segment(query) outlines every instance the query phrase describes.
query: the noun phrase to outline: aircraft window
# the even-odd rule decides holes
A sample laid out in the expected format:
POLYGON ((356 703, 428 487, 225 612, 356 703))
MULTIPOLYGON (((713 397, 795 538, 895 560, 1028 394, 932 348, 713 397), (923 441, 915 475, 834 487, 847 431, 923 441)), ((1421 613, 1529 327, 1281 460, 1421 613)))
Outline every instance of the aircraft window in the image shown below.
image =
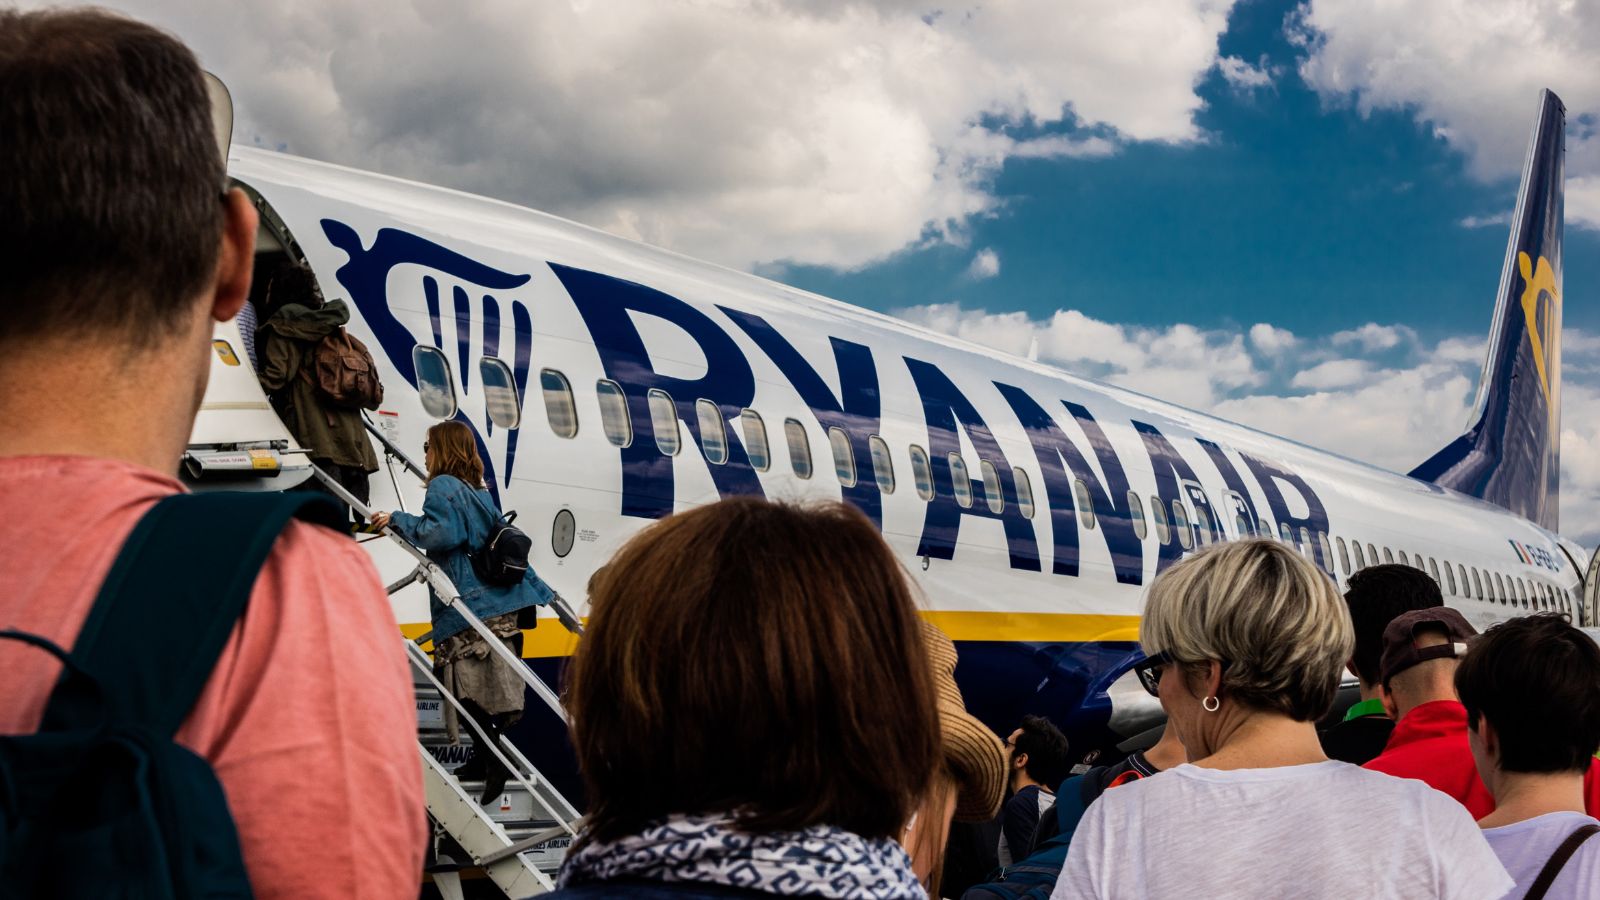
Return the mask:
POLYGON ((652 428, 658 448, 663 455, 675 456, 680 448, 679 431, 675 403, 669 394, 658 389, 648 391, 647 400, 651 414, 652 428))
POLYGON ((828 437, 837 478, 843 487, 854 487, 857 481, 852 449, 849 437, 843 429, 835 426, 828 429, 828 437))
POLYGON ((1333 569, 1334 563, 1332 549, 1329 543, 1326 533, 1319 531, 1316 535, 1323 557, 1330 571, 1333 569))
POLYGON ((1202 546, 1209 545, 1212 539, 1212 524, 1209 514, 1205 508, 1197 505, 1194 509, 1199 541, 1202 546))
POLYGON ((1236 520, 1235 522, 1237 534, 1241 537, 1245 537, 1251 534, 1248 523, 1244 514, 1241 510, 1236 513, 1236 520))
POLYGON ((1398 554, 1400 564, 1410 566, 1410 561, 1405 551, 1401 549, 1398 554))
POLYGON ((756 411, 746 408, 741 411, 740 418, 746 451, 752 467, 759 471, 769 471, 771 461, 764 421, 756 411))
POLYGON ((1140 540, 1144 540, 1148 532, 1142 501, 1140 495, 1133 491, 1128 491, 1127 498, 1130 517, 1136 537, 1140 540))
POLYGON ((812 462, 808 436, 803 425, 798 420, 791 418, 784 421, 784 429, 793 471, 798 478, 809 479, 812 475, 812 462))
POLYGON ((952 452, 947 455, 952 477, 954 494, 958 504, 962 508, 970 508, 972 504, 972 489, 969 471, 960 453, 952 452))
POLYGON ((1354 568, 1357 572, 1365 568, 1367 564, 1363 552, 1361 542, 1352 540, 1351 545, 1354 557, 1354 568))
POLYGON ((1499 598, 1502 604, 1508 603, 1508 598, 1504 583, 1499 573, 1493 573, 1492 576, 1494 584, 1494 592, 1499 598))
POLYGON ((980 459, 980 470, 986 503, 992 513, 998 514, 1004 511, 1004 499, 999 476, 996 468, 993 463, 987 460, 980 459))
POLYGON ((1074 479, 1074 494, 1080 524, 1087 530, 1093 530, 1097 523, 1095 511, 1092 504, 1092 499, 1084 482, 1080 479, 1074 479))
POLYGON ((1530 599, 1527 591, 1525 582, 1521 578, 1516 578, 1515 581, 1517 588, 1517 592, 1525 607, 1530 606, 1530 599))
POLYGON ((1175 499, 1172 503, 1172 526, 1177 535, 1179 542, 1183 549, 1188 550, 1193 547, 1194 539, 1185 510, 1180 501, 1175 499))
POLYGON ((1019 508, 1025 518, 1032 519, 1035 513, 1034 501, 1031 486, 1031 482, 1024 469, 1020 468, 1014 468, 1013 473, 1017 494, 1019 508))
POLYGON ((727 463, 728 455, 726 428, 721 411, 717 404, 703 397, 695 402, 702 449, 709 463, 718 465, 727 463))
POLYGON ((869 444, 875 480, 880 492, 884 494, 893 494, 895 487, 895 481, 889 448, 885 441, 878 435, 870 435, 869 444))
POLYGON ((572 438, 577 434, 578 423, 574 399, 569 382, 563 374, 553 369, 542 369, 539 374, 541 388, 544 398, 548 421, 553 432, 558 436, 564 438, 572 438))
POLYGON ((1482 581, 1480 578, 1480 572, 1474 566, 1471 571, 1474 590, 1474 594, 1478 600, 1482 600, 1486 599, 1482 581))
POLYGON ((915 486, 918 496, 925 501, 930 501, 934 496, 934 486, 932 481, 930 460, 926 451, 920 446, 913 444, 910 448, 910 455, 915 486))
POLYGON ((1351 562, 1346 543, 1342 537, 1336 537, 1335 540, 1338 550, 1342 573, 1347 577, 1351 574, 1351 562))
POLYGON ((519 427, 521 408, 512 372, 506 363, 494 357, 485 357, 479 362, 480 376, 484 385, 487 412, 491 422, 504 428, 515 429, 519 427))
POLYGON ((1244 500, 1237 492, 1230 490, 1224 492, 1224 499, 1235 511, 1235 523, 1238 536, 1241 538, 1251 535, 1251 529, 1245 513, 1246 506, 1244 500))
POLYGON ((1294 541, 1291 530, 1287 524, 1279 522, 1279 535, 1282 542, 1286 544, 1292 545, 1294 541))
POLYGON ((1171 539, 1171 535, 1164 506, 1156 496, 1151 496, 1150 501, 1150 515, 1155 527, 1155 531, 1158 543, 1162 545, 1168 544, 1171 539))
POLYGON ((1460 595, 1464 597, 1470 597, 1470 592, 1468 580, 1467 570, 1464 565, 1456 564, 1456 570, 1459 576, 1460 590, 1460 595))
POLYGON ((596 381, 596 392, 602 418, 602 426, 608 441, 616 447, 625 447, 630 446, 633 438, 631 422, 624 390, 614 382, 604 379, 596 381))
POLYGON ((1383 556, 1386 564, 1393 564, 1395 561, 1393 554, 1390 548, 1384 546, 1383 551, 1383 556))
POLYGON ((1430 557, 1428 559, 1428 568, 1431 576, 1436 583, 1442 586, 1443 582, 1436 561, 1430 557))
POLYGON ((1311 535, 1308 529, 1302 526, 1299 530, 1299 547, 1303 555, 1310 559, 1314 559, 1315 555, 1313 547, 1311 535))
POLYGON ((1378 565, 1380 557, 1375 545, 1369 542, 1366 545, 1368 553, 1367 555, 1370 565, 1378 565))
POLYGON ((1444 562, 1443 569, 1448 587, 1448 593, 1455 596, 1457 592, 1457 586, 1453 566, 1447 561, 1444 562))
POLYGON ((413 363, 417 375, 420 400, 425 411, 436 419, 451 419, 457 411, 458 406, 448 359, 442 351, 430 346, 418 345, 413 350, 413 363))

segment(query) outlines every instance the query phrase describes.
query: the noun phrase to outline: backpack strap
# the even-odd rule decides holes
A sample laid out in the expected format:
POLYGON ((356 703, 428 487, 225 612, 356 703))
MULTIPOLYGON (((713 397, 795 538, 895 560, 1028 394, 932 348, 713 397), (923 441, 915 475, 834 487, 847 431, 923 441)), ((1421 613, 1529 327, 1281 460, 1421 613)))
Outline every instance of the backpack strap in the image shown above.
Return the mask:
MULTIPOLYGON (((122 547, 72 649, 76 664, 102 685, 111 715, 123 722, 139 722, 162 736, 172 736, 194 705, 249 598, 258 573, 288 521, 297 518, 339 529, 345 514, 323 495, 307 492, 212 492, 175 495, 161 500, 141 519, 122 547)), ((57 690, 51 697, 41 730, 55 730, 100 720, 102 712, 87 710, 57 690)))
POLYGON ((1565 865, 1587 839, 1600 831, 1600 825, 1588 824, 1577 829, 1557 848, 1541 871, 1525 896, 1525 900, 1542 900, 1549 890, 1565 865))

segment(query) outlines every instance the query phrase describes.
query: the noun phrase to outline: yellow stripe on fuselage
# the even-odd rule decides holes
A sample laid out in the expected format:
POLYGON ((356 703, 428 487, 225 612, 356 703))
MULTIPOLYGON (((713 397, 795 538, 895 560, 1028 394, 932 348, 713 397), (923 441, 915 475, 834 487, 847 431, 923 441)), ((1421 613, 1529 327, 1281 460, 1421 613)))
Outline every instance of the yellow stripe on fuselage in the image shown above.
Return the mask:
MULTIPOLYGON (((1125 642, 1137 641, 1140 617, 1136 616, 972 611, 925 611, 922 615, 956 641, 1071 643, 1112 641, 1125 642)), ((577 646, 578 637, 551 620, 536 629, 524 630, 523 658, 558 658, 570 656, 577 646)), ((426 622, 400 625, 402 632, 409 641, 429 631, 431 627, 426 622)))

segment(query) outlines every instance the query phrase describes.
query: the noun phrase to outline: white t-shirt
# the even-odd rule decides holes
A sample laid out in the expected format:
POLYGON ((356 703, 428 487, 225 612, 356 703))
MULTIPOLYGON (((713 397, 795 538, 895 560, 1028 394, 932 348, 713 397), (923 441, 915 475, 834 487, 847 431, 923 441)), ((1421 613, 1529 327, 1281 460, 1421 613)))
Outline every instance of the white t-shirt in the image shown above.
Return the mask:
POLYGON ((1419 781, 1397 778, 1335 761, 1300 766, 1222 771, 1187 765, 1108 790, 1085 811, 1051 900, 1163 898, 1465 898, 1498 900, 1515 886, 1463 805, 1419 781))
MULTIPOLYGON (((1511 896, 1519 898, 1525 894, 1556 850, 1574 831, 1587 824, 1600 824, 1600 820, 1575 812, 1556 812, 1508 825, 1484 830, 1483 835, 1517 884, 1517 889, 1511 896)), ((1600 833, 1588 838, 1567 862, 1546 895, 1547 900, 1589 900, 1600 895, 1600 833)))

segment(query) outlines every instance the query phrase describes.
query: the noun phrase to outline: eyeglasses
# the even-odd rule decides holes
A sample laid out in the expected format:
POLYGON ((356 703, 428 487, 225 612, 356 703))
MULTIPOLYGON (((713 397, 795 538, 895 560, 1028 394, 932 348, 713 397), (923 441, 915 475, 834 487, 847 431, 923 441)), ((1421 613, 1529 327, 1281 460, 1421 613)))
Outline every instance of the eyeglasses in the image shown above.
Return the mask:
POLYGON ((1175 661, 1168 652, 1164 651, 1147 658, 1134 666, 1133 670, 1145 690, 1153 696, 1159 696, 1159 684, 1165 666, 1175 661))

